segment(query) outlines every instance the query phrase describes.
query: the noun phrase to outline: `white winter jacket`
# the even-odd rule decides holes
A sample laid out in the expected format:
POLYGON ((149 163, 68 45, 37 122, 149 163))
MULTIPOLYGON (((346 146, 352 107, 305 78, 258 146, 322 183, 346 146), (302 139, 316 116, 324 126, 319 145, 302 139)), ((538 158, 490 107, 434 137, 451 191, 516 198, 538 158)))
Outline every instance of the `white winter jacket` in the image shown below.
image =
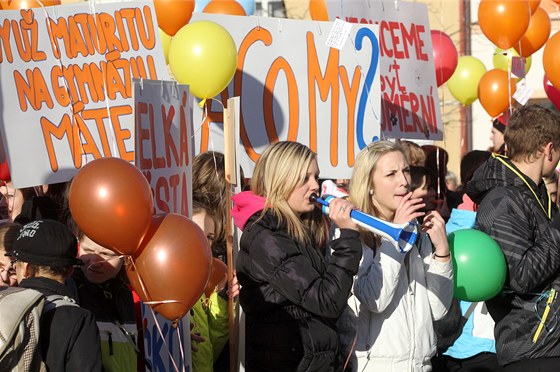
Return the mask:
POLYGON ((354 285, 354 293, 357 299, 350 298, 349 305, 358 312, 357 340, 355 349, 358 360, 358 371, 389 371, 394 372, 423 371, 431 371, 430 358, 436 354, 436 344, 433 321, 442 318, 450 307, 453 291, 453 269, 451 259, 447 262, 439 262, 433 258, 431 242, 426 234, 422 233, 414 247, 406 254, 398 252, 390 241, 383 239, 375 254, 369 247, 363 245, 363 258, 354 285))

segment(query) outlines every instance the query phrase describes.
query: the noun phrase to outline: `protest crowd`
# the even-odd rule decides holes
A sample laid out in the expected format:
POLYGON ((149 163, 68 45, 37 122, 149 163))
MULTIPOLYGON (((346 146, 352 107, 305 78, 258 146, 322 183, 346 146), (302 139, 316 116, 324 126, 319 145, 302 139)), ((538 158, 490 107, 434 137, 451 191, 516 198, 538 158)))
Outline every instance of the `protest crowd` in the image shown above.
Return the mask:
POLYGON ((195 12, 195 1, 139 0, 125 4, 71 5, 48 0, 33 9, 23 1, 0 1, 0 313, 0 372, 148 371, 349 372, 560 372, 560 197, 560 116, 557 111, 513 97, 518 78, 524 80, 526 58, 545 45, 545 91, 560 110, 560 44, 560 33, 551 37, 539 0, 481 0, 478 17, 482 33, 503 52, 516 49, 516 65, 480 73, 474 98, 465 93, 475 79, 460 80, 454 72, 477 64, 460 60, 449 36, 440 31, 430 32, 426 5, 399 1, 383 4, 363 4, 356 0, 346 8, 312 0, 308 8, 314 22, 253 19, 255 1, 211 0, 195 12), (477 98, 490 117, 489 148, 462 150, 458 175, 448 168, 451 149, 446 147, 437 89, 447 82, 450 93, 465 107, 477 98), (513 15, 497 17, 489 3, 520 9, 513 15), (322 25, 336 19, 330 35, 322 25), (495 93, 484 87, 503 83, 495 93), (25 141, 38 145, 33 150, 21 145, 25 141), (207 52, 216 53, 209 59, 196 59, 207 52), (23 69, 31 60, 40 67, 23 69), (264 43, 268 52, 254 52, 264 43), (509 16, 517 22, 500 23, 509 16))
MULTIPOLYGON (((560 154, 560 118, 541 106, 531 105, 518 109, 505 124, 496 120, 494 127, 504 128, 504 141, 485 151, 475 150, 466 154, 461 163, 461 182, 453 192, 444 186, 438 190, 438 182, 445 181, 445 149, 430 145, 422 147, 408 140, 372 142, 358 154, 351 180, 321 180, 316 155, 302 143, 282 141, 270 145, 258 160, 253 176, 233 199, 232 218, 241 232, 235 279, 218 293, 204 294, 191 310, 192 368, 196 371, 228 370, 221 354, 228 353, 227 298, 237 298, 245 315, 245 357, 243 363, 246 370, 325 371, 520 371, 524 369, 553 371, 560 361, 556 320, 559 307, 555 300, 558 277, 560 230, 557 205, 549 196, 547 179, 554 178, 560 154), (494 238, 506 256, 508 275, 503 290, 495 297, 477 303, 454 299, 452 254, 446 235, 460 228, 478 228, 494 238), (400 251, 392 240, 356 223, 350 213, 355 209, 392 223, 417 225, 417 239, 400 251), (333 195, 325 215, 313 200, 313 195, 333 195), (444 154, 438 165, 433 155, 444 154)), ((70 182, 16 190, 7 179, 2 187, 3 216, 0 231, 2 239, 0 313, 4 316, 12 290, 35 289, 45 299, 35 340, 23 339, 35 350, 29 355, 15 349, 1 357, 2 370, 37 370, 42 365, 53 371, 88 370, 134 371, 151 369, 143 357, 142 324, 137 324, 136 295, 127 280, 123 256, 89 239, 75 223, 69 209, 68 193, 70 182)), ((225 260, 225 208, 224 155, 216 151, 196 155, 193 170, 193 220, 201 227, 214 256, 225 260)))

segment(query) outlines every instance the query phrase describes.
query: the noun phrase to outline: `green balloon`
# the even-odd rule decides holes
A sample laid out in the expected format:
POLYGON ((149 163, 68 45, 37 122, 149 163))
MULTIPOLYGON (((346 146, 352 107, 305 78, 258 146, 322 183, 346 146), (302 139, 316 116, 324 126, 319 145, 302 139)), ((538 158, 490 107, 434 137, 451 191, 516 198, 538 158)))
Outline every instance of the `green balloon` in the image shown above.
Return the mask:
POLYGON ((502 290, 506 277, 506 261, 499 245, 488 235, 478 230, 468 229, 455 231, 448 236, 448 240, 452 256, 454 273, 454 297, 458 299, 473 302, 484 301, 494 297, 502 290))

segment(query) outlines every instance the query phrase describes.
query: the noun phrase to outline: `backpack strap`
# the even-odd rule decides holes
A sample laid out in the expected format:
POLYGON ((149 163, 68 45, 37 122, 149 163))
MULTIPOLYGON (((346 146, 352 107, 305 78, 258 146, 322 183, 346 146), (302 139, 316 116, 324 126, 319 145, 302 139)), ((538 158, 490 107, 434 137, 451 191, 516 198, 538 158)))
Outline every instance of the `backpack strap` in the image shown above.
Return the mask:
POLYGON ((70 297, 61 295, 54 294, 52 295, 46 296, 45 300, 45 304, 43 309, 43 313, 46 313, 55 309, 61 306, 72 306, 79 307, 75 300, 70 297))

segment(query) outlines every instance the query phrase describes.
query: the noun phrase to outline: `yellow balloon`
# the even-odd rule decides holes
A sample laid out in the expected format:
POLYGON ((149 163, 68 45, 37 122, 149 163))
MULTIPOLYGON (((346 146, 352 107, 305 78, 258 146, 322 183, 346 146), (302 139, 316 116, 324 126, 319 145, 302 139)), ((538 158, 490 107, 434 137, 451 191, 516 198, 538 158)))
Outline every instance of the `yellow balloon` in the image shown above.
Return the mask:
POLYGON ((478 97, 478 84, 481 78, 486 72, 486 68, 480 60, 471 56, 460 56, 458 60, 457 68, 451 77, 447 82, 447 87, 454 98, 465 105, 471 105, 478 97))
POLYGON ((168 57, 169 49, 171 41, 171 36, 170 36, 164 32, 160 27, 159 29, 159 33, 161 41, 165 59, 167 64, 169 64, 169 59, 168 57))
POLYGON ((172 39, 169 50, 169 65, 174 76, 179 83, 189 85, 191 94, 202 99, 214 97, 226 88, 233 77, 237 66, 237 48, 233 39, 226 29, 212 21, 198 21, 186 25, 179 30, 172 39))
MULTIPOLYGON (((507 71, 511 71, 512 65, 512 61, 513 57, 519 57, 519 53, 513 48, 506 50, 500 48, 496 48, 493 57, 493 67, 507 71)), ((530 56, 525 58, 525 76, 529 72, 532 62, 532 57, 530 56)), ((522 78, 517 78, 518 81, 522 78)))

